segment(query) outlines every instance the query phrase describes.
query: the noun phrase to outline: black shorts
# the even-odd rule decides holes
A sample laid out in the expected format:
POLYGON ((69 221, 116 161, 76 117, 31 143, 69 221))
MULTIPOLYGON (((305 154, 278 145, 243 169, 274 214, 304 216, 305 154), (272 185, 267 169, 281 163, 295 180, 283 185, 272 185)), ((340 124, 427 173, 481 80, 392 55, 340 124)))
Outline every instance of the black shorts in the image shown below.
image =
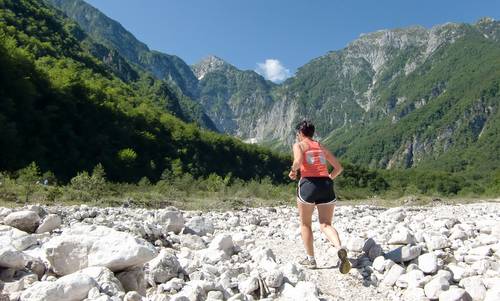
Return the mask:
POLYGON ((300 179, 297 189, 297 194, 298 198, 301 202, 313 205, 329 204, 333 204, 336 202, 336 198, 334 190, 333 180, 328 177, 305 177, 300 179))

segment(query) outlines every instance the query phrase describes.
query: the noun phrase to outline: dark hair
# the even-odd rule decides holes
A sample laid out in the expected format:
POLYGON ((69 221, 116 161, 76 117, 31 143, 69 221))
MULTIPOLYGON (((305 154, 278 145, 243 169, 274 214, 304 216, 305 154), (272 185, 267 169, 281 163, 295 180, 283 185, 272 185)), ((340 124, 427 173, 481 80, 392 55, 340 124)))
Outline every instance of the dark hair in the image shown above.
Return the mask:
POLYGON ((311 122, 307 120, 304 120, 297 124, 296 129, 296 130, 300 132, 305 136, 312 138, 314 134, 315 130, 315 126, 311 122))

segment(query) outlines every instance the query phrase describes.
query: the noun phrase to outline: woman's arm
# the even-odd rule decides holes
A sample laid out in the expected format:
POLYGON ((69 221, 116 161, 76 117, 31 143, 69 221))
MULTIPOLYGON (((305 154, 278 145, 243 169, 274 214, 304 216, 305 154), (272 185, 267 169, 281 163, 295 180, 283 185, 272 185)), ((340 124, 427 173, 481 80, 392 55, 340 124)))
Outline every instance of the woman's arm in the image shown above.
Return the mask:
POLYGON ((303 156, 301 148, 299 143, 295 143, 293 146, 293 154, 294 158, 290 173, 289 174, 290 179, 295 180, 297 177, 297 170, 299 170, 303 159, 303 156))
POLYGON ((323 152, 325 155, 327 161, 333 166, 333 170, 331 174, 330 172, 330 178, 333 179, 334 179, 343 172, 343 168, 341 164, 335 156, 327 149, 322 145, 321 144, 321 148, 323 152))

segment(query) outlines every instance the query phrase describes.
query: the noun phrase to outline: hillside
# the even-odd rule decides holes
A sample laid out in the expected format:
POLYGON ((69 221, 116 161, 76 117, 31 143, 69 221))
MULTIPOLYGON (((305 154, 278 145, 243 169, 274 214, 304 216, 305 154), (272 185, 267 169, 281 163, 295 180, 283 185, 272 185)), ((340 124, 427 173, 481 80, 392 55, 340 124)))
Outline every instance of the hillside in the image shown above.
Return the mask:
MULTIPOLYGON (((95 56, 88 44, 109 53, 113 51, 89 37, 74 23, 55 10, 38 1, 30 0, 1 0, 0 5, 0 146, 2 153, 0 160, 0 170, 13 171, 36 161, 44 171, 53 171, 59 179, 67 180, 75 175, 77 171, 90 170, 99 163, 103 165, 110 179, 117 181, 136 181, 145 176, 153 180, 158 180, 163 173, 176 174, 189 173, 194 176, 205 176, 211 173, 226 175, 230 173, 235 177, 243 179, 269 177, 276 181, 281 181, 289 159, 281 157, 261 148, 244 144, 230 137, 203 130, 192 124, 186 124, 168 112, 156 102, 170 100, 172 91, 161 83, 138 73, 138 80, 131 82, 116 75, 115 70, 95 56)), ((130 76, 137 77, 132 70, 130 76)))

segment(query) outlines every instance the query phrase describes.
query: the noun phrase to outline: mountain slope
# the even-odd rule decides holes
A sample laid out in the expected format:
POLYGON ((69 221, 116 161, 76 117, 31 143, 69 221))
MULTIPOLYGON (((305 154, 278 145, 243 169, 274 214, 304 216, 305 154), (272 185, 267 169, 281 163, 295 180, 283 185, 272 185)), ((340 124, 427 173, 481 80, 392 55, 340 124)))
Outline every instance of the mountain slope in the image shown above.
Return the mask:
POLYGON ((98 49, 94 50, 95 46, 92 47, 92 54, 114 68, 115 74, 124 80, 137 81, 142 74, 141 84, 146 84, 150 86, 148 93, 156 92, 155 99, 167 93, 169 97, 168 101, 159 101, 159 104, 181 119, 187 122, 194 122, 205 128, 216 131, 216 127, 210 118, 205 113, 202 106, 190 98, 197 95, 197 81, 189 67, 178 57, 149 50, 145 44, 137 40, 131 33, 126 30, 117 22, 109 18, 93 7, 82 0, 44 0, 63 11, 67 16, 76 21, 79 25, 92 40, 100 43, 98 49), (155 80, 146 73, 151 73, 155 80), (168 84, 160 83, 167 80, 168 84), (165 92, 166 88, 170 92, 165 92))
POLYGON ((271 90, 275 85, 253 71, 242 71, 238 69, 219 58, 213 56, 209 56, 197 64, 192 67, 194 71, 199 79, 199 101, 204 107, 206 112, 215 123, 218 129, 226 133, 240 137, 247 137, 257 130, 258 126, 257 120, 254 117, 265 109, 269 108, 273 101, 271 95, 271 90))
POLYGON ((95 40, 113 49, 115 49, 124 57, 131 62, 138 65, 151 72, 158 78, 171 80, 179 86, 183 93, 190 97, 196 97, 197 81, 189 66, 176 56, 162 53, 156 51, 152 51, 143 43, 138 40, 119 23, 111 19, 84 1, 82 0, 47 0, 48 2, 62 10, 71 18, 76 21, 85 32, 95 40))
MULTIPOLYGON (((168 99, 168 95, 157 100, 140 89, 149 89, 150 85, 141 80, 131 83, 119 78, 84 46, 91 41, 73 22, 66 19, 57 11, 37 0, 0 0, 0 86, 0 171, 15 171, 35 160, 44 171, 51 170, 62 180, 68 180, 79 171, 90 170, 98 163, 102 163, 109 178, 114 181, 137 181, 144 176, 156 181, 164 173, 180 177, 185 172, 197 177, 215 173, 221 175, 231 174, 242 179, 269 177, 275 181, 283 181, 283 170, 287 169, 289 159, 275 154, 262 148, 245 144, 233 138, 200 129, 192 124, 186 124, 159 107, 155 102, 168 99)), ((170 92, 158 87, 158 91, 170 92)), ((152 96, 158 96, 155 89, 152 96)))

